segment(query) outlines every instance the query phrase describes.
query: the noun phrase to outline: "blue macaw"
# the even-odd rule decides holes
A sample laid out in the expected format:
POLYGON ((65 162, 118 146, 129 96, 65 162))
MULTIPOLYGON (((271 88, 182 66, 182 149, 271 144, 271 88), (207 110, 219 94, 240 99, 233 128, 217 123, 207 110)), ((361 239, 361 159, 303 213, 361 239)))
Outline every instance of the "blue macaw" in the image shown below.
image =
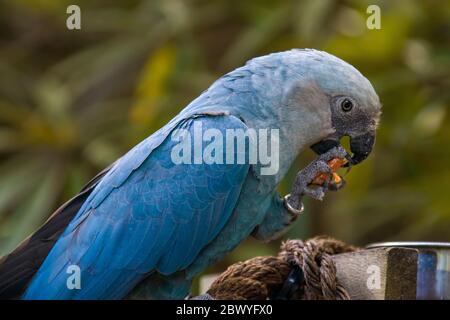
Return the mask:
MULTIPOLYGON (((380 102, 370 82, 352 66, 332 55, 311 49, 295 49, 253 59, 243 66, 221 77, 166 125, 143 141, 91 181, 79 194, 55 212, 43 226, 11 253, 0 260, 0 296, 27 299, 118 299, 129 298, 162 299, 181 299, 187 296, 193 278, 229 252, 250 235, 263 240, 269 240, 282 234, 302 210, 301 197, 307 195, 321 200, 330 185, 313 189, 307 186, 319 172, 328 172, 326 161, 336 156, 348 158, 353 165, 365 159, 372 149, 380 111, 380 102), (203 130, 212 129, 226 137, 227 130, 278 129, 279 156, 276 173, 261 175, 263 164, 246 161, 230 163, 174 163, 173 150, 180 142, 172 138, 174 133, 182 129, 189 136, 195 136, 195 125, 201 122, 203 130), (298 174, 290 196, 282 197, 275 191, 297 155, 309 147, 319 154, 318 159, 298 174), (80 271, 80 286, 72 289, 68 284, 69 266, 77 266, 80 271), (352 157, 338 143, 342 136, 350 136, 352 157)), ((207 141, 202 140, 197 147, 207 148, 207 141)), ((238 152, 233 148, 233 155, 235 161, 238 152)), ((223 149, 223 159, 228 150, 223 149)))

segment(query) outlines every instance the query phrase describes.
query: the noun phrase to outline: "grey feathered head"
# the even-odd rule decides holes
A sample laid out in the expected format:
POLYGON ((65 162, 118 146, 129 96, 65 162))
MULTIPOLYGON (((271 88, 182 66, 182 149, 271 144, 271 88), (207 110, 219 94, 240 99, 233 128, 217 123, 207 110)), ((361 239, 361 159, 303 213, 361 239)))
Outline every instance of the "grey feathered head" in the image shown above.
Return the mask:
POLYGON ((191 104, 201 112, 217 111, 219 105, 221 111, 227 111, 243 119, 249 127, 275 127, 280 129, 281 147, 288 151, 281 154, 288 161, 281 161, 286 170, 297 153, 307 147, 311 147, 316 153, 321 154, 338 145, 342 137, 349 136, 351 141, 351 164, 356 164, 364 160, 372 150, 375 139, 375 133, 381 112, 381 106, 378 96, 369 81, 354 67, 342 60, 328 53, 311 49, 295 49, 287 51, 274 53, 252 59, 244 66, 236 69, 221 78, 191 104))
MULTIPOLYGON (((327 117, 327 125, 332 126, 324 136, 310 146, 316 153, 321 154, 338 145, 342 137, 346 136, 350 137, 350 148, 353 154, 350 164, 356 164, 366 159, 373 147, 375 140, 375 133, 381 114, 381 105, 378 97, 371 83, 354 67, 342 60, 326 52, 310 49, 294 49, 289 51, 277 53, 251 60, 248 65, 263 66, 267 69, 278 70, 273 72, 274 79, 283 78, 285 92, 281 92, 281 104, 293 111, 300 106, 304 108, 310 108, 309 113, 321 114, 322 120, 316 123, 323 123, 323 117, 327 117)), ((288 117, 295 119, 291 111, 288 117)), ((309 127, 310 131, 315 129, 309 127)))

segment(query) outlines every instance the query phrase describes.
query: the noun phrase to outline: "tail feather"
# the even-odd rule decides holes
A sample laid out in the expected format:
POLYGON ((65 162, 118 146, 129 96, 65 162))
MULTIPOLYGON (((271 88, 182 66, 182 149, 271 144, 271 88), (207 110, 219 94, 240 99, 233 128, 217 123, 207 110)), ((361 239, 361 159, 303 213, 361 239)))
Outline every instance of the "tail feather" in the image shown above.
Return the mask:
POLYGON ((51 216, 38 230, 23 241, 10 253, 0 258, 0 299, 18 299, 23 293, 31 280, 62 233, 81 207, 97 184, 109 170, 113 166, 110 166, 95 177, 82 189, 80 193, 57 209, 51 216))

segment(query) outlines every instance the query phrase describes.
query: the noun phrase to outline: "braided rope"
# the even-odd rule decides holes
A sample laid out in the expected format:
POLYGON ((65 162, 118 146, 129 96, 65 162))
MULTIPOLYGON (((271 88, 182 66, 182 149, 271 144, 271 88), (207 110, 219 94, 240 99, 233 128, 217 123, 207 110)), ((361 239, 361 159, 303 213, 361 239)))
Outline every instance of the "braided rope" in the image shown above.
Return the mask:
POLYGON ((280 254, 276 257, 258 257, 242 262, 236 263, 231 266, 215 280, 208 291, 209 295, 215 299, 248 300, 259 300, 271 298, 281 289, 293 268, 297 266, 303 271, 304 283, 290 299, 321 300, 346 300, 350 299, 348 292, 339 282, 336 276, 336 267, 331 257, 335 254, 356 251, 356 247, 350 246, 341 241, 328 237, 320 236, 308 240, 304 242, 300 240, 288 240, 281 245, 280 254))

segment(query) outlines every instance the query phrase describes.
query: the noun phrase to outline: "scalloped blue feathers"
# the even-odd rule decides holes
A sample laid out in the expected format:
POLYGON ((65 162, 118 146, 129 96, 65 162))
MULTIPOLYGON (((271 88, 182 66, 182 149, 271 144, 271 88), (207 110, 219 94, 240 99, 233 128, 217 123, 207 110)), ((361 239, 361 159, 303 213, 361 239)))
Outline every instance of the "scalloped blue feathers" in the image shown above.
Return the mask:
MULTIPOLYGON (((167 138, 157 147, 152 139, 147 139, 119 161, 95 189, 53 248, 24 295, 24 299, 118 299, 123 297, 150 272, 156 271, 164 275, 186 268, 195 258, 201 249, 217 235, 229 218, 235 206, 249 168, 248 164, 239 165, 215 164, 204 166, 196 164, 174 164, 169 155, 175 142, 167 138), (66 282, 68 277, 67 268, 71 265, 77 265, 81 271, 81 290, 67 289, 66 282)), ((247 128, 240 120, 231 116, 204 117, 189 118, 179 123, 178 128, 185 128, 193 134, 193 122, 202 121, 203 129, 214 128, 220 130, 225 136, 225 128, 247 128)))

